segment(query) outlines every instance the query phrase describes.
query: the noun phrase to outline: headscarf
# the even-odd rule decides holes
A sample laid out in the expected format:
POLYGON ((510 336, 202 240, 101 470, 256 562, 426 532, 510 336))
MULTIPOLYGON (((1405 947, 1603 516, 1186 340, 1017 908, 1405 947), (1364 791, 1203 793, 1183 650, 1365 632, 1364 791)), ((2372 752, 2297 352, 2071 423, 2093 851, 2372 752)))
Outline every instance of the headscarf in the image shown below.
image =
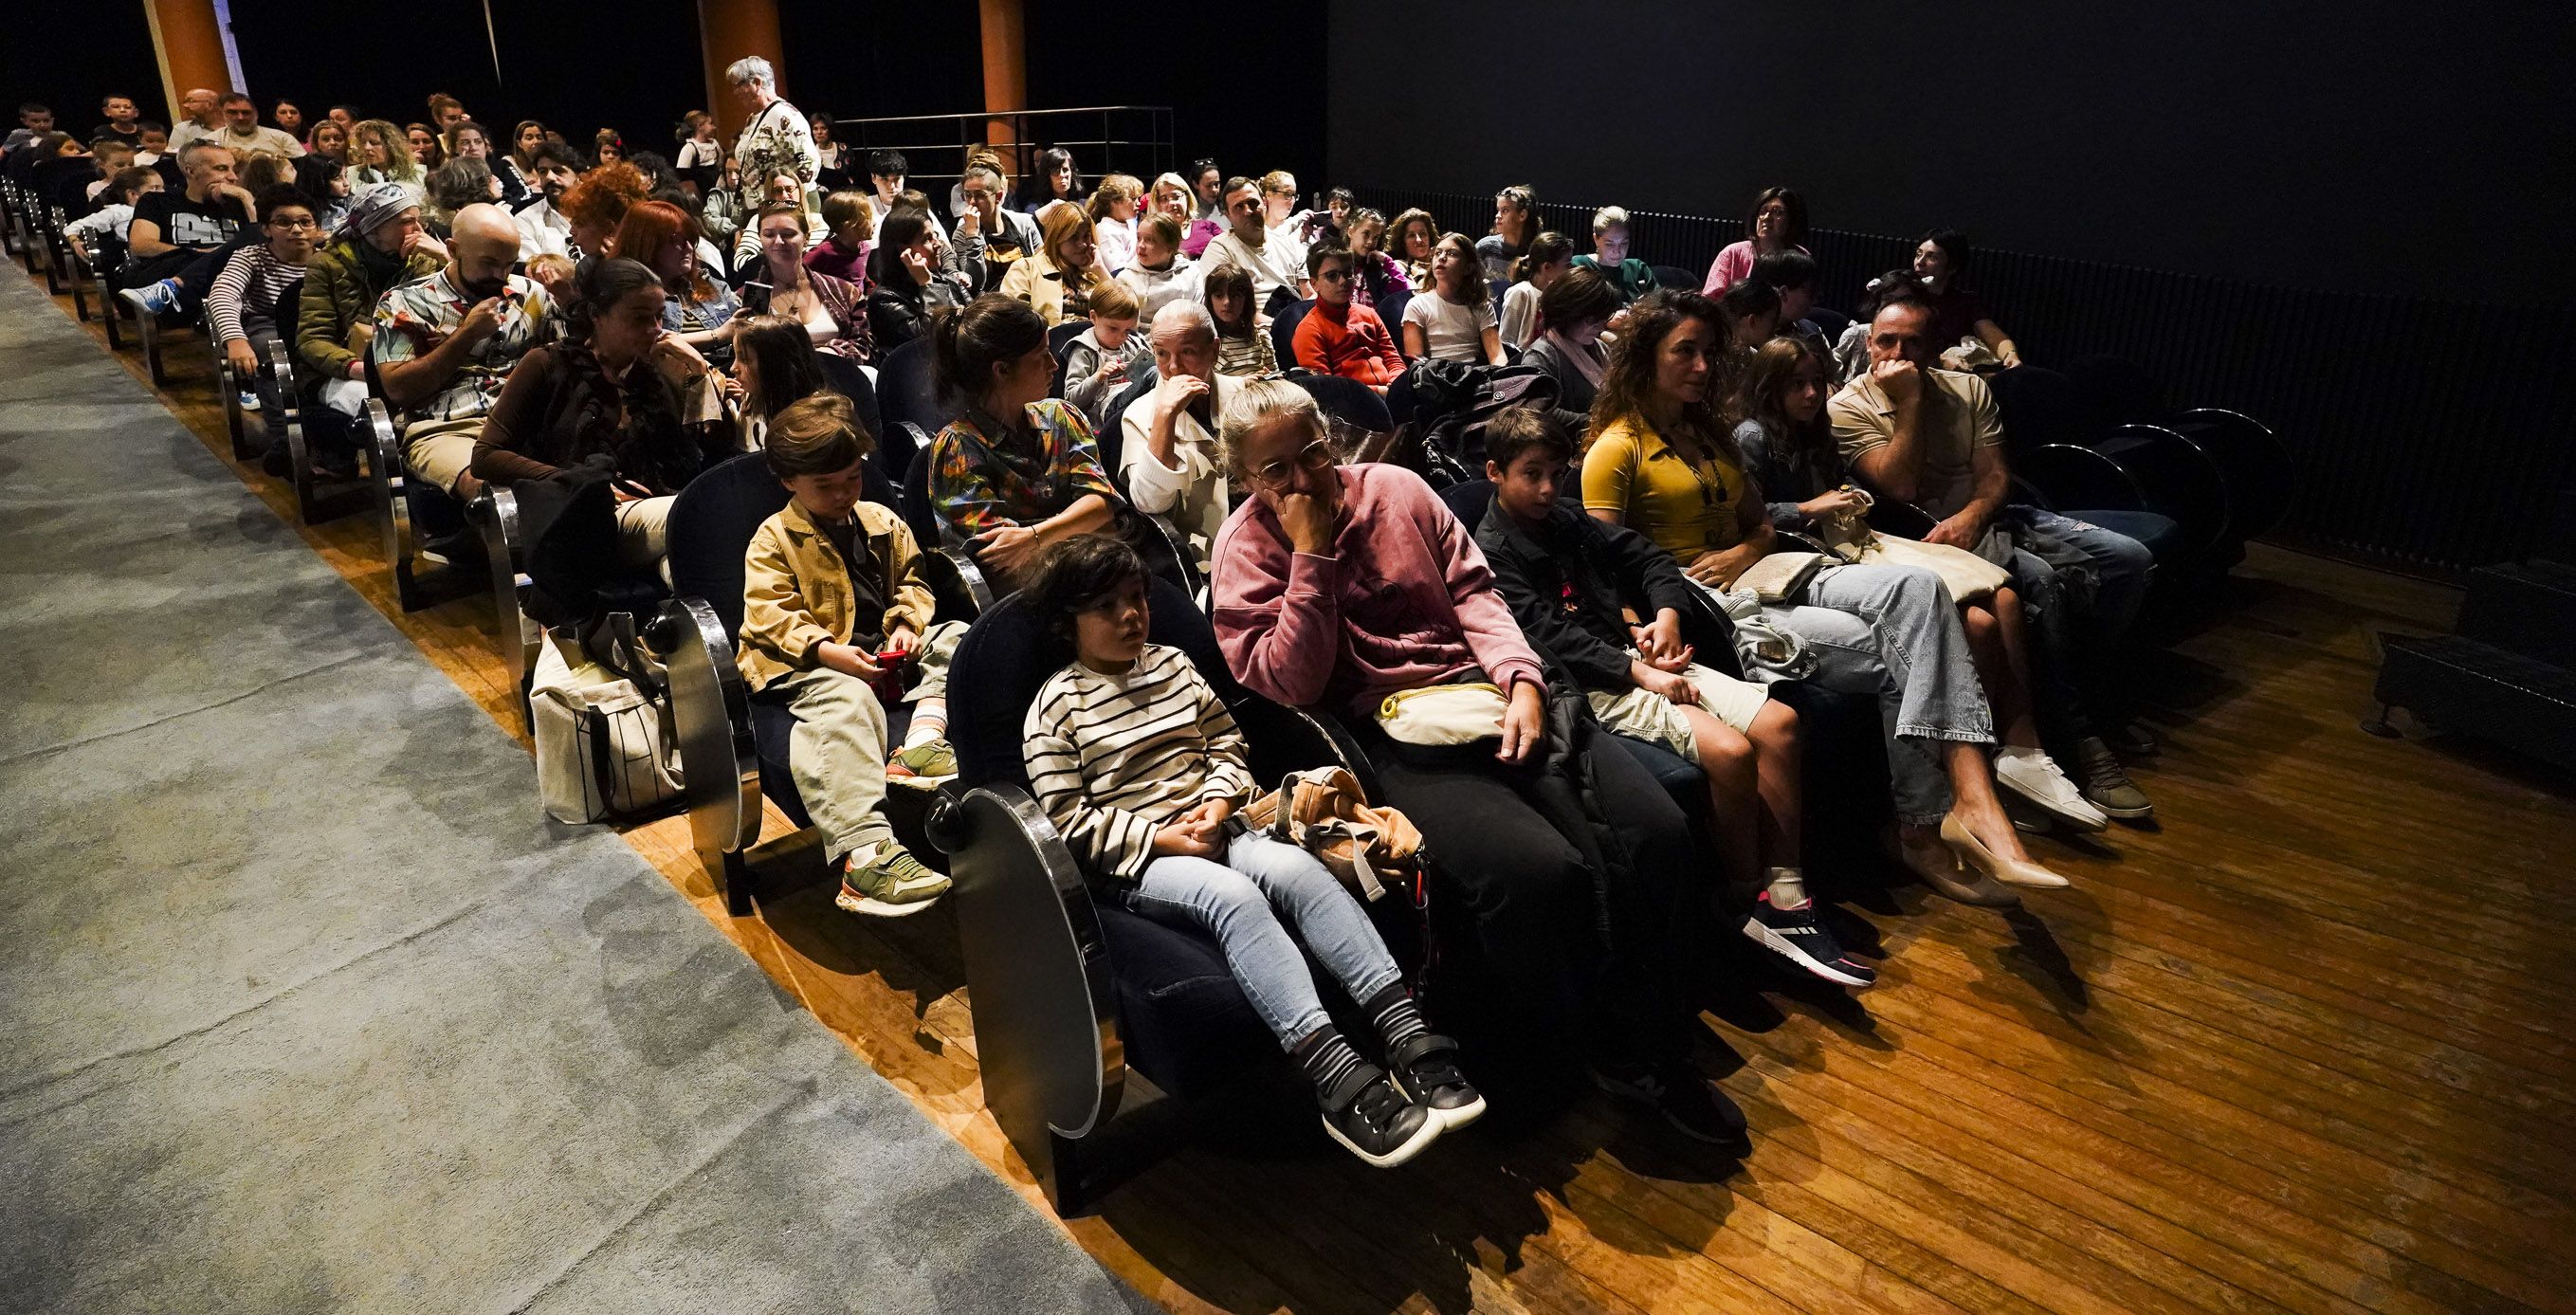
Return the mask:
POLYGON ((407 184, 399 182, 382 182, 370 186, 352 198, 348 212, 339 229, 338 236, 351 239, 362 238, 396 217, 404 210, 422 204, 418 193, 407 184))

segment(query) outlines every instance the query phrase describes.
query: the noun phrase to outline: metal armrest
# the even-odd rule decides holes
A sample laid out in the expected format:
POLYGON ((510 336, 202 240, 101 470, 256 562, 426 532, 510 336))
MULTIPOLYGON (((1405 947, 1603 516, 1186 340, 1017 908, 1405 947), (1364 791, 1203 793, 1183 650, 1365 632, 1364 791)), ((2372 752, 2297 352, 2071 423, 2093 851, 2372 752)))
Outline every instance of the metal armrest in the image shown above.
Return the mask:
POLYGON ((963 550, 940 548, 924 548, 923 557, 934 592, 944 600, 966 609, 966 615, 955 619, 970 620, 991 609, 995 601, 994 593, 979 565, 963 550))
POLYGON ((521 567, 519 514, 513 489, 490 483, 467 509, 467 517, 482 539, 490 578, 498 642, 519 696, 522 715, 530 718, 529 728, 533 733, 532 710, 525 701, 539 645, 544 641, 544 631, 528 618, 525 603, 532 582, 521 567))
POLYGON ((976 789, 942 806, 932 820, 931 837, 947 856, 985 1101, 1008 1138, 1031 1167, 1060 1214, 1078 1207, 1083 1184, 1074 1144, 1108 1123, 1118 1110, 1126 1072, 1110 960, 1090 891, 1055 827, 1022 788, 1002 785, 976 789))
POLYGON ((409 477, 403 462, 400 441, 389 411, 381 398, 368 397, 362 422, 366 433, 368 474, 376 506, 381 541, 385 558, 394 571, 403 611, 413 611, 413 579, 417 536, 411 518, 406 485, 409 477))
POLYGON ((248 447, 245 416, 239 396, 252 382, 238 377, 225 350, 210 333, 209 342, 217 375, 217 385, 224 410, 231 453, 235 461, 246 461, 252 455, 248 447))
POLYGON ((760 773, 750 715, 750 692, 736 665, 733 644, 711 606, 701 598, 681 597, 665 603, 646 632, 648 642, 665 663, 674 728, 677 735, 685 801, 697 854, 735 917, 752 912, 742 856, 758 838, 761 825, 760 773))

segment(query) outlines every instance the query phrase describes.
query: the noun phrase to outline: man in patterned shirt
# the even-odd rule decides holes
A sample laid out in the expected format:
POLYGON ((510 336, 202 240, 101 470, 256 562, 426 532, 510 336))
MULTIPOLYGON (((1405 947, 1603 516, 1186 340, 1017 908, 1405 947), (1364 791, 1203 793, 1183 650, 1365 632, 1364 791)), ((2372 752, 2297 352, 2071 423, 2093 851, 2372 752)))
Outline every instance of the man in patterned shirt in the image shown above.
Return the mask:
POLYGON ((747 193, 762 194, 776 177, 792 177, 809 195, 807 209, 815 209, 811 196, 822 161, 805 116, 776 93, 774 70, 765 59, 753 55, 736 61, 726 69, 727 81, 738 102, 752 115, 739 135, 734 152, 747 193))
POLYGON ((536 281, 510 273, 522 238, 509 213, 492 204, 475 204, 458 211, 452 225, 449 262, 437 274, 392 288, 376 306, 371 352, 385 399, 398 410, 406 465, 413 475, 466 501, 474 497, 482 485, 469 474, 476 440, 513 367, 531 349, 548 340, 549 297, 536 281))

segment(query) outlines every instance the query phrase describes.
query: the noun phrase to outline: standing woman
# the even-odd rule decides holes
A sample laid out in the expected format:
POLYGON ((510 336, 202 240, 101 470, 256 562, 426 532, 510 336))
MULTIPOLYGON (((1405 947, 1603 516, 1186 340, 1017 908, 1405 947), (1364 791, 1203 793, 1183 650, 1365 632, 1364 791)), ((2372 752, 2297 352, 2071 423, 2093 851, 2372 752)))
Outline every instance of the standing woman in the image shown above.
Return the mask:
POLYGON ((1532 241, 1526 254, 1513 263, 1512 282, 1504 296, 1500 318, 1499 337, 1505 345, 1516 350, 1525 349, 1539 331, 1542 294, 1571 268, 1575 247, 1570 239, 1555 232, 1543 232, 1532 241))
POLYGON ((1411 287, 1418 292, 1432 287, 1431 260, 1440 234, 1430 213, 1418 207, 1400 212, 1389 227, 1388 248, 1411 287))
POLYGON ((1803 244, 1807 231, 1807 207, 1800 193, 1785 187, 1771 187, 1757 195, 1744 223, 1749 237, 1725 247, 1713 263, 1701 289, 1705 295, 1716 296, 1734 284, 1749 277, 1755 260, 1762 254, 1783 250, 1807 251, 1803 244))
POLYGON ((1117 493, 1102 469, 1089 425, 1067 403, 1049 398, 1056 367, 1045 324, 1029 306, 1000 294, 987 294, 934 321, 929 342, 940 397, 966 399, 968 409, 934 438, 927 452, 929 497, 945 543, 966 545, 983 568, 1013 587, 1045 548, 1073 536, 1110 530, 1116 518, 1117 493))
POLYGON ((403 183, 416 195, 425 195, 425 174, 403 129, 384 119, 359 122, 352 131, 352 152, 356 166, 355 185, 361 188, 387 182, 403 183))
POLYGON ((738 409, 742 451, 756 451, 764 447, 769 425, 783 408, 827 388, 804 326, 783 316, 758 315, 745 318, 736 334, 732 377, 739 388, 738 409))
POLYGON ((1059 200, 1080 208, 1082 197, 1079 178, 1070 151, 1057 147, 1050 147, 1039 153, 1037 169, 1022 181, 1020 193, 1014 200, 1013 208, 1035 215, 1059 200))
POLYGON ((1078 205, 1048 210, 1041 221, 1043 240, 1040 254, 1014 263, 1004 277, 998 292, 1031 305, 1046 325, 1053 326, 1069 316, 1078 318, 1088 314, 1088 290, 1102 280, 1090 216, 1078 205))
MULTIPOLYGON (((1815 572, 1792 602, 1750 604, 1738 614, 1737 640, 1747 673, 1755 679, 1804 678, 1838 691, 1876 696, 1880 705, 1904 864, 1945 896, 1972 904, 2005 907, 2019 899, 1997 882, 2041 888, 2063 887, 2066 879, 2030 861, 1995 795, 1985 749, 1995 741, 1992 719, 1956 609, 1937 575, 1911 568, 1835 564, 1815 572)), ((1705 295, 1663 290, 1632 306, 1594 407, 1582 478, 1584 506, 1596 518, 1635 529, 1675 556, 1690 579, 1719 596, 1775 547, 1774 525, 1719 406, 1731 378, 1721 313, 1705 295)))
POLYGON ((872 362, 877 350, 866 318, 863 295, 857 284, 815 270, 806 262, 807 242, 804 208, 795 201, 775 201, 762 209, 753 228, 762 264, 743 289, 744 305, 754 314, 779 316, 802 325, 814 350, 830 352, 861 364, 872 362))
POLYGON ((1495 197, 1494 231, 1475 243, 1475 251, 1480 260, 1484 278, 1492 282, 1510 277, 1514 262, 1526 254, 1537 233, 1534 190, 1526 185, 1515 185, 1501 190, 1495 197))
POLYGON ((1411 296, 1403 313, 1404 354, 1410 361, 1426 358, 1502 366, 1505 362, 1490 293, 1474 244, 1460 233, 1442 235, 1432 252, 1430 294, 1411 296))
POLYGON ((1094 239, 1100 272, 1105 277, 1115 277, 1133 261, 1136 244, 1138 204, 1142 190, 1141 180, 1125 174, 1112 174, 1103 178, 1088 203, 1087 210, 1094 226, 1094 239))

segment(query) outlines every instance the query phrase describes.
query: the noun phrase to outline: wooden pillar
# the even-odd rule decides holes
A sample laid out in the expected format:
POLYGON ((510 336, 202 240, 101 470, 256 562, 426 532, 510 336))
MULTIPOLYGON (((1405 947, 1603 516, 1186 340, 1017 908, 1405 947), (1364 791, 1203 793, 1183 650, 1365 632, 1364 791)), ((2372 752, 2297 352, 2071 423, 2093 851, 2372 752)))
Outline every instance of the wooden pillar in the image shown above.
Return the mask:
POLYGON ((143 0, 167 103, 166 121, 175 127, 185 115, 179 104, 184 92, 198 87, 223 92, 233 89, 221 27, 212 0, 143 0))
MULTIPOLYGON (((985 108, 989 112, 1027 109, 1024 29, 1022 0, 979 0, 985 108)), ((1009 145, 1014 139, 1009 120, 997 118, 988 120, 987 141, 995 145, 1009 145)))
POLYGON ((737 103, 725 78, 725 69, 737 59, 755 55, 766 59, 776 71, 780 96, 789 94, 776 0, 698 0, 708 110, 718 117, 721 137, 730 143, 749 118, 737 103))

